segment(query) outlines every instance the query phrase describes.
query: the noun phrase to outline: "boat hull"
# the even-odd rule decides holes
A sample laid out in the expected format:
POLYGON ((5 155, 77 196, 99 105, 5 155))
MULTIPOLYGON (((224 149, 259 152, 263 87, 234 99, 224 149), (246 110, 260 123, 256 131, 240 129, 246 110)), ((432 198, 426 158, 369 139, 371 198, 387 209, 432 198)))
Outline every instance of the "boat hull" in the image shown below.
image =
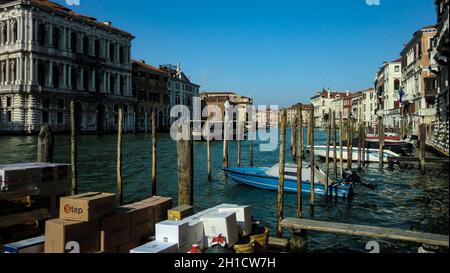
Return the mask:
MULTIPOLYGON (((365 155, 362 161, 369 162, 379 162, 379 150, 375 149, 365 149, 365 155)), ((315 146, 314 154, 322 158, 326 158, 326 146, 315 146)), ((383 154, 383 162, 388 163, 390 157, 398 157, 399 155, 389 150, 385 150, 383 154)), ((352 161, 358 161, 358 148, 353 147, 352 152, 352 161)), ((343 160, 346 161, 348 160, 348 156, 347 147, 343 147, 343 160)), ((334 152, 332 148, 330 148, 329 158, 334 158, 334 152)), ((340 149, 338 146, 336 158, 340 161, 340 149)))
MULTIPOLYGON (((224 170, 228 177, 239 183, 258 188, 268 190, 277 191, 279 186, 279 178, 274 176, 269 176, 265 174, 268 168, 225 168, 224 170)), ((343 184, 336 186, 329 186, 328 193, 331 195, 342 197, 347 197, 352 194, 352 187, 349 185, 344 185, 343 184)), ((286 192, 297 193, 297 181, 289 178, 285 178, 284 183, 284 191, 286 192)), ((325 187, 324 184, 315 182, 314 185, 314 193, 320 195, 324 195, 324 191, 325 187)), ((311 193, 311 188, 310 181, 302 181, 302 193, 311 193)))

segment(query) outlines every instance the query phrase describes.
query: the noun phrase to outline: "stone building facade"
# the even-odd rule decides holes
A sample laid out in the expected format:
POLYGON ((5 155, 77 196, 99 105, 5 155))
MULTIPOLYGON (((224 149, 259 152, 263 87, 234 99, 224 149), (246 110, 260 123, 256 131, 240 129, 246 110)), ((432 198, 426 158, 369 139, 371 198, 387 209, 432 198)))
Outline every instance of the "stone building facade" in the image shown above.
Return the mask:
MULTIPOLYGON (((80 15, 65 7, 49 1, 28 0, 0 1, 0 132, 13 133, 37 133, 43 124, 49 124, 54 131, 70 131, 70 100, 75 99, 78 111, 78 126, 81 131, 94 132, 117 129, 117 113, 122 105, 125 113, 133 113, 136 100, 131 93, 131 58, 130 54, 131 42, 134 38, 131 34, 112 26, 110 22, 101 22, 91 17, 80 15)), ((132 122, 127 122, 128 126, 132 127, 132 122)), ((128 114, 124 120, 129 120, 128 114)))
POLYGON ((432 139, 434 146, 443 151, 448 157, 449 151, 449 85, 448 78, 449 72, 448 67, 450 51, 449 46, 449 0, 437 0, 435 1, 437 13, 437 33, 433 42, 433 48, 431 52, 432 60, 432 72, 437 76, 436 89, 436 99, 437 121, 435 125, 433 139, 432 139))
POLYGON ((436 81, 436 76, 431 72, 430 65, 430 56, 429 51, 431 51, 433 39, 437 31, 436 26, 432 26, 424 27, 414 33, 413 37, 404 48, 400 54, 402 58, 402 78, 401 85, 404 92, 404 96, 402 100, 401 107, 403 117, 406 121, 406 126, 409 138, 417 138, 419 125, 423 123, 428 124, 434 123, 436 119, 435 99, 436 95, 434 86, 436 81))
POLYGON ((168 85, 169 85, 168 81, 169 77, 167 72, 145 63, 142 59, 141 61, 132 61, 133 73, 133 95, 138 99, 137 116, 137 126, 139 130, 145 130, 151 128, 151 116, 152 112, 155 112, 157 129, 162 130, 169 128, 169 120, 170 106, 168 85))
MULTIPOLYGON (((189 78, 181 69, 181 65, 179 63, 178 66, 172 65, 160 65, 160 69, 168 73, 169 79, 169 94, 170 106, 169 111, 166 115, 170 116, 170 110, 173 106, 178 105, 184 105, 188 107, 192 112, 193 102, 193 98, 199 96, 199 92, 200 86, 192 82, 189 78)), ((177 119, 175 118, 170 118, 170 124, 177 119)))
POLYGON ((400 109, 400 98, 399 94, 401 86, 402 71, 401 66, 401 59, 400 59, 384 63, 377 73, 375 84, 378 100, 377 115, 383 117, 384 125, 387 130, 393 130, 400 127, 401 120, 400 109))

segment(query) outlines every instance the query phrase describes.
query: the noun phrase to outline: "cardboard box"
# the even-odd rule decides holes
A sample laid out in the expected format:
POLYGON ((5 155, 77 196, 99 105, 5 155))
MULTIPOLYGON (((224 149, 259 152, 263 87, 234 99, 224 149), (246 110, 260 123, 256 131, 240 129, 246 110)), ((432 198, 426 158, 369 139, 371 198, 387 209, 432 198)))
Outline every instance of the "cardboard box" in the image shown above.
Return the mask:
POLYGON ((136 203, 134 204, 127 205, 120 207, 127 210, 127 213, 131 215, 131 240, 137 239, 141 239, 145 236, 155 235, 155 224, 154 207, 152 204, 142 203, 136 203))
POLYGON ((177 253, 178 246, 174 243, 162 242, 157 241, 153 241, 144 245, 143 245, 131 250, 130 253, 177 253))
POLYGON ((45 245, 44 249, 45 253, 65 253, 71 251, 66 249, 66 244, 72 241, 77 242, 80 248, 80 253, 94 253, 99 251, 99 221, 90 222, 72 221, 61 219, 55 219, 46 221, 45 228, 45 245))
POLYGON ((247 236, 251 235, 252 231, 251 207, 249 206, 225 206, 218 209, 220 213, 225 212, 235 212, 236 214, 236 219, 239 226, 239 233, 243 236, 247 236))
POLYGON ((100 237, 100 250, 102 251, 119 247, 119 246, 131 241, 131 215, 122 209, 118 209, 114 215, 108 216, 101 220, 100 237))
POLYGON ((183 205, 169 210, 168 211, 168 220, 174 221, 178 221, 182 220, 187 217, 192 215, 194 210, 193 206, 183 205))
POLYGON ((164 242, 169 243, 173 243, 178 245, 178 252, 183 253, 187 253, 191 247, 189 243, 189 223, 185 221, 168 221, 168 220, 156 224, 156 241, 164 242))
POLYGON ((206 246, 209 247, 211 242, 214 237, 220 234, 224 237, 230 248, 238 241, 238 227, 236 218, 236 214, 233 212, 228 212, 226 213, 212 213, 201 217, 201 221, 203 222, 204 232, 205 232, 206 246))
POLYGON ((33 238, 5 245, 3 248, 4 249, 4 253, 44 253, 44 249, 45 237, 43 236, 33 238))
POLYGON ((112 214, 114 212, 116 201, 116 195, 114 194, 97 192, 91 192, 72 196, 64 197, 60 199, 60 219, 83 221, 93 221, 98 220, 105 216, 112 214))
POLYGON ((188 222, 189 226, 188 237, 188 244, 191 246, 195 244, 199 246, 200 250, 205 248, 205 236, 204 231, 203 222, 202 222, 198 220, 192 220, 188 222))
POLYGON ((136 248, 141 245, 141 240, 135 240, 131 241, 118 247, 117 252, 120 253, 130 253, 131 250, 136 248))
POLYGON ((173 207, 172 204, 172 198, 171 198, 155 196, 150 198, 149 198, 136 203, 136 204, 140 204, 144 203, 151 204, 154 206, 155 219, 155 223, 159 223, 159 222, 167 220, 167 211, 173 207))

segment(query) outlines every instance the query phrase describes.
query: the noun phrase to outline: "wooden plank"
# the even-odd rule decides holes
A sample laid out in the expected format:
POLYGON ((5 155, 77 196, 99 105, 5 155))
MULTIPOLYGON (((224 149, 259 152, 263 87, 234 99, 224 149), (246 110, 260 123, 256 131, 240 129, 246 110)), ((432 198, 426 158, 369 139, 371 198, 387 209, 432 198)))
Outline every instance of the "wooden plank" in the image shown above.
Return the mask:
POLYGON ((41 220, 48 219, 51 217, 48 209, 37 209, 37 210, 26 212, 10 215, 0 216, 0 228, 4 228, 19 225, 30 223, 41 220))
POLYGON ((281 227, 296 230, 306 230, 342 234, 355 236, 359 236, 390 239, 404 241, 440 246, 449 247, 449 235, 443 235, 404 230, 398 229, 378 227, 329 222, 312 220, 289 218, 285 218, 281 223, 281 227))
MULTIPOLYGON (((393 162, 414 163, 418 163, 420 162, 420 158, 416 157, 390 157, 389 156, 388 161, 393 162)), ((426 158, 426 162, 429 163, 440 163, 447 164, 450 162, 448 158, 426 158)))
POLYGON ((269 246, 275 247, 286 248, 288 247, 289 243, 289 239, 285 238, 275 237, 269 237, 269 246))

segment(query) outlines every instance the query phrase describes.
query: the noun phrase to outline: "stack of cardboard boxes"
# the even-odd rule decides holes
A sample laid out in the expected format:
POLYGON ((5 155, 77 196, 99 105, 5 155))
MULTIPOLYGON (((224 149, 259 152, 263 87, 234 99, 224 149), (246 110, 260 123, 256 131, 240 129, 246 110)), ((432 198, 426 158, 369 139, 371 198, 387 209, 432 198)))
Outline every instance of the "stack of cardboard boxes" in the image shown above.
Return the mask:
POLYGON ((239 235, 243 236, 247 236, 251 234, 252 229, 251 210, 251 206, 242 206, 231 204, 224 204, 202 211, 189 217, 192 211, 190 207, 168 210, 168 216, 169 220, 157 223, 156 226, 156 240, 147 244, 131 250, 130 253, 186 253, 191 249, 192 245, 196 245, 201 249, 210 247, 212 239, 219 234, 224 237, 229 247, 235 246, 239 239, 239 235))
POLYGON ((50 220, 46 222, 45 233, 45 253, 60 253, 69 252, 68 246, 75 242, 81 253, 127 253, 132 249, 142 244, 143 240, 154 234, 156 222, 160 221, 162 215, 167 215, 167 210, 172 207, 172 198, 154 197, 132 204, 116 208, 116 194, 93 192, 61 198, 60 203, 60 215, 59 219, 50 220))

